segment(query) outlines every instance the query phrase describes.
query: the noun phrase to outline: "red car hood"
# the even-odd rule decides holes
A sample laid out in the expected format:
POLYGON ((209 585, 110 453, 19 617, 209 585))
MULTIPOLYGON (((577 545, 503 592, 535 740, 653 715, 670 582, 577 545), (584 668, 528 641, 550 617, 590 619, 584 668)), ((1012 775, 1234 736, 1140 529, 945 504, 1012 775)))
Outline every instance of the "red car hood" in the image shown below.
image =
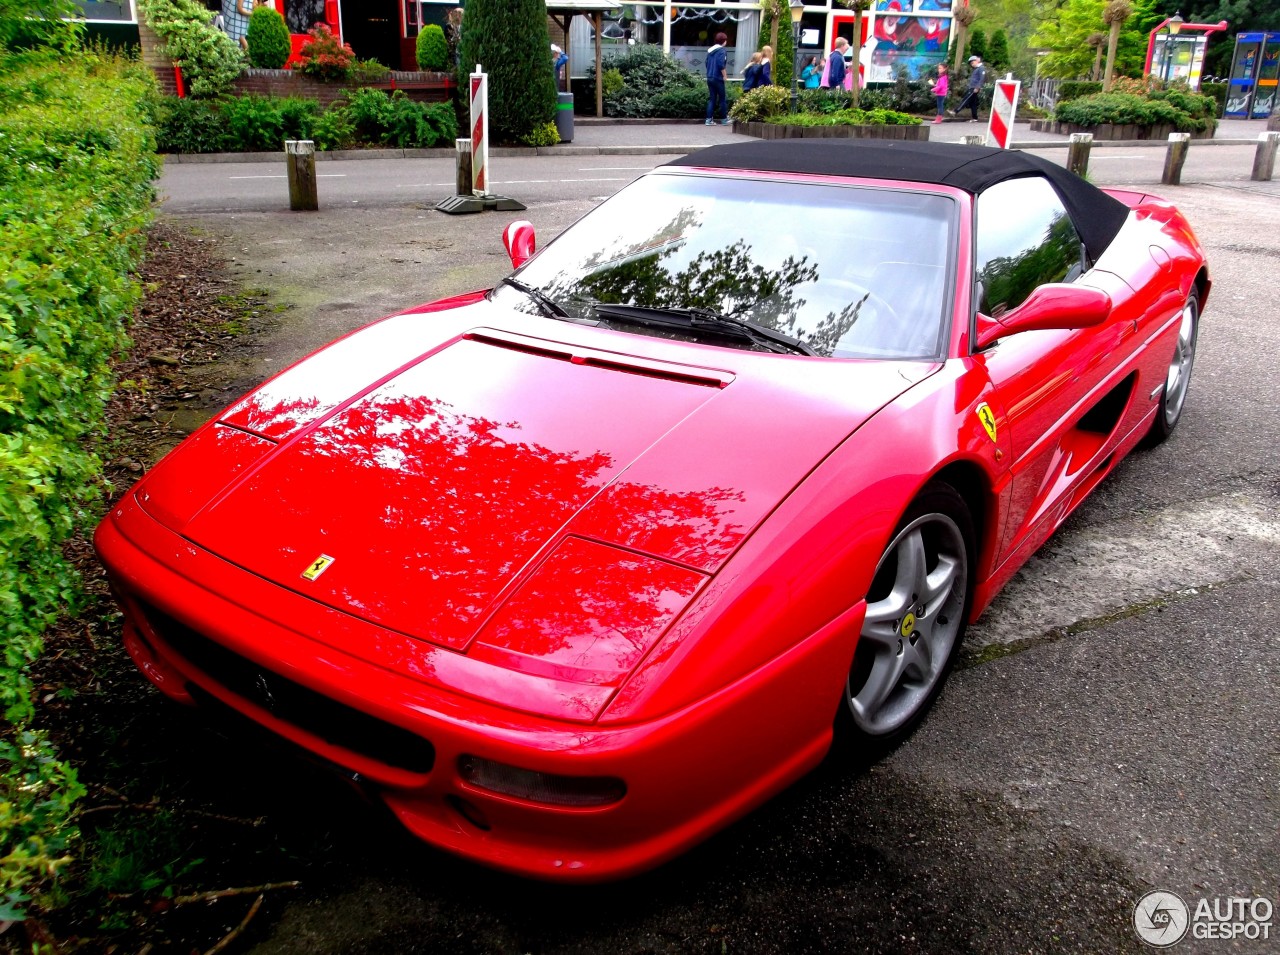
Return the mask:
MULTIPOLYGON (((258 575, 384 627, 455 649, 465 649, 497 608, 541 565, 553 566, 557 592, 578 601, 592 589, 627 576, 613 567, 624 557, 667 595, 652 624, 668 620, 780 501, 826 454, 878 409, 938 367, 925 363, 823 361, 690 345, 518 316, 483 302, 437 314, 397 316, 315 355, 227 411, 213 430, 241 435, 229 444, 254 443, 260 459, 210 488, 209 499, 166 521, 196 543, 258 575)), ((182 470, 161 467, 147 485, 148 509, 164 520, 176 510, 164 503, 192 490, 182 470)), ((539 612, 553 612, 558 595, 543 594, 539 612)))

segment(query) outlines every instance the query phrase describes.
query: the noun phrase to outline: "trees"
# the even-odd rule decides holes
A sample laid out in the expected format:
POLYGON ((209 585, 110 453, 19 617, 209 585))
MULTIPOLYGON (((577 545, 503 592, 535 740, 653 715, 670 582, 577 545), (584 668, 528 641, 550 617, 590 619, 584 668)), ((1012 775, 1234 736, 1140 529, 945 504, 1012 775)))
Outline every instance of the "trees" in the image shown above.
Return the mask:
POLYGON ((235 41, 211 25, 209 11, 195 0, 139 0, 139 9, 144 19, 161 38, 169 56, 180 65, 187 81, 189 94, 195 98, 215 97, 228 92, 244 66, 243 56, 235 41))
POLYGON ((771 83, 789 88, 794 74, 794 41, 788 8, 784 0, 770 5, 763 11, 760 35, 760 49, 771 40, 774 51, 774 56, 771 65, 771 83))
MULTIPOLYGON (((1089 37, 1106 27, 1105 11, 1107 0, 1067 0, 1055 13, 1043 21, 1031 39, 1032 44, 1051 51, 1043 58, 1041 71, 1044 75, 1068 78, 1080 77, 1088 74, 1096 58, 1098 48, 1089 44, 1089 37)), ((1124 75, 1140 75, 1146 60, 1147 32, 1164 17, 1155 12, 1155 0, 1135 0, 1131 15, 1122 23, 1118 36, 1115 58, 1115 72, 1124 75)))
POLYGON ((547 24, 545 0, 468 0, 461 30, 460 90, 468 89, 466 78, 479 63, 488 75, 489 121, 491 136, 495 141, 520 141, 554 121, 557 101, 547 24))
POLYGON ((997 29, 991 36, 988 48, 988 64, 993 74, 1002 75, 1011 69, 1011 62, 1009 46, 1007 35, 1003 29, 997 29))

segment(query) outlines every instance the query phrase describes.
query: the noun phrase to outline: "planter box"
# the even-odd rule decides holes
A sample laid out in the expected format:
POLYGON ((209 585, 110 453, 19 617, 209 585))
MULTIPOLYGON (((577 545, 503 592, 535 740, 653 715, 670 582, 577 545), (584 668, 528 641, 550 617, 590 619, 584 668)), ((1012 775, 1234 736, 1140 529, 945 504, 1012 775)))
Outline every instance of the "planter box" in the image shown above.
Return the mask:
POLYGON ((824 138, 866 138, 919 141, 928 140, 930 128, 927 124, 900 126, 891 125, 829 126, 809 127, 757 122, 742 123, 734 120, 733 132, 763 139, 824 138))
POLYGON ((281 97, 299 97, 317 100, 325 107, 352 89, 364 87, 386 90, 402 89, 410 99, 425 102, 442 102, 448 100, 456 81, 451 74, 443 73, 393 71, 384 79, 375 83, 360 84, 322 81, 291 70, 275 70, 251 68, 244 71, 234 84, 235 93, 281 97))
MULTIPOLYGON (((1095 141, 1104 141, 1167 140, 1170 134, 1179 131, 1170 124, 1141 125, 1127 124, 1102 124, 1092 127, 1049 120, 1032 120, 1031 127, 1032 131, 1066 135, 1073 133, 1092 133, 1095 141)), ((1192 139, 1212 139, 1214 134, 1214 126, 1204 131, 1190 133, 1192 139)))

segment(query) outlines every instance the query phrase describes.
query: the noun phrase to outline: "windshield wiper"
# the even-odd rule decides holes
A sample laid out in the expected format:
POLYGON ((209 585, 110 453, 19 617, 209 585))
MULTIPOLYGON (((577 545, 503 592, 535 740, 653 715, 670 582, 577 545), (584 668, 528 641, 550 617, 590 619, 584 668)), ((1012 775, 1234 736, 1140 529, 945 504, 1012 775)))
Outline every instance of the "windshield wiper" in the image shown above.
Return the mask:
POLYGON ((529 285, 511 276, 501 278, 501 283, 511 286, 526 295, 536 303, 545 316, 560 318, 570 318, 569 314, 556 302, 545 293, 539 289, 529 285))
POLYGON ((592 305, 598 314, 614 319, 652 327, 670 327, 697 333, 701 331, 724 337, 750 342, 775 353, 795 353, 816 357, 819 353, 803 342, 772 329, 743 319, 722 315, 710 310, 696 307, 646 306, 597 302, 592 305))

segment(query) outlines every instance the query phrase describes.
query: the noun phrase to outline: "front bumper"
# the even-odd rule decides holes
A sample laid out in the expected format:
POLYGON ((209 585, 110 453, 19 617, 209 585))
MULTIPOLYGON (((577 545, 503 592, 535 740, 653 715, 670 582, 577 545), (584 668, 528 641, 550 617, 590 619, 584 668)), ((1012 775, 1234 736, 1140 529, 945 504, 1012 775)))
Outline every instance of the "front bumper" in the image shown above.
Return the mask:
POLYGON ((190 704, 215 701, 370 782, 408 830, 431 844, 490 866, 537 878, 583 882, 628 876, 670 859, 748 811, 816 765, 830 745, 831 726, 864 608, 860 604, 764 667, 681 710, 629 725, 578 724, 525 715, 445 685, 457 653, 421 644, 421 651, 388 667, 385 646, 403 639, 235 567, 168 530, 142 511, 130 494, 99 527, 94 540, 125 611, 125 645, 144 674, 171 698, 190 704), (533 803, 476 788, 461 777, 458 761, 466 754, 543 773, 622 779, 626 795, 606 807, 572 808, 533 803), (340 633, 342 648, 368 647, 358 656, 323 641, 340 633))

